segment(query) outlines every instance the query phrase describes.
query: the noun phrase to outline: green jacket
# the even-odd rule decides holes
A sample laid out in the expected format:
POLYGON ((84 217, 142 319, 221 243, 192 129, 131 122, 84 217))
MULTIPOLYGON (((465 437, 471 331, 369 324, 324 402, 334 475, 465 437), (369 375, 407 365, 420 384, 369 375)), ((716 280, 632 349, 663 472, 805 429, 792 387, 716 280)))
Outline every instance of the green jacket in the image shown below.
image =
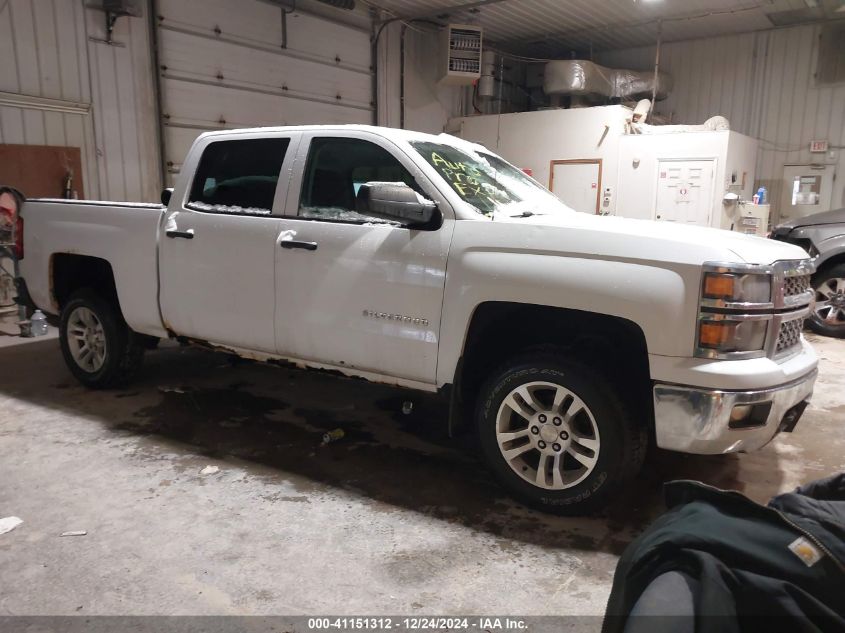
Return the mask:
POLYGON ((767 506, 759 505, 736 491, 725 491, 693 481, 668 482, 664 490, 669 511, 629 545, 618 563, 603 625, 603 633, 622 633, 629 612, 650 582, 667 571, 681 571, 699 582, 700 589, 695 597, 695 633, 760 631, 821 632, 835 631, 845 633, 845 472, 773 498, 767 506))

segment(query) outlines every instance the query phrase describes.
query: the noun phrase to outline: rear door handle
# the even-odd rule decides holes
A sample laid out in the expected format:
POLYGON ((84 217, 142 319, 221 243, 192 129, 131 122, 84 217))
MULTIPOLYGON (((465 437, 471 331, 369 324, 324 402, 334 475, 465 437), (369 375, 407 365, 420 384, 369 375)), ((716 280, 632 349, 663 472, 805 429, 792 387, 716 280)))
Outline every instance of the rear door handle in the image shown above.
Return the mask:
POLYGON ((169 238, 174 238, 193 239, 195 235, 193 231, 187 231, 167 230, 165 235, 169 238))
POLYGON ((311 242, 292 240, 281 240, 279 245, 283 248, 288 249, 302 249, 310 251, 316 251, 319 245, 315 242, 311 242))

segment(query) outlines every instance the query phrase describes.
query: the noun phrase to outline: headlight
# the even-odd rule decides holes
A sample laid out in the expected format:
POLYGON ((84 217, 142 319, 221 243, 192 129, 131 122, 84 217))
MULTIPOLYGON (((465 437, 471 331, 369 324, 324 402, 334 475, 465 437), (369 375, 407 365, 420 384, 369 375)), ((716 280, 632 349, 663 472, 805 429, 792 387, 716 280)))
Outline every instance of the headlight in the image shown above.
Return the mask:
POLYGON ((765 345, 769 322, 772 317, 764 315, 730 315, 702 314, 698 326, 698 346, 704 356, 719 357, 728 354, 735 358, 761 355, 765 345))
POLYGON ((809 313, 813 291, 809 287, 809 280, 814 268, 810 260, 786 260, 767 265, 709 262, 703 265, 696 330, 695 355, 700 358, 717 359, 784 358, 800 351, 800 320, 809 313))
POLYGON ((726 359, 744 359, 764 356, 769 332, 769 325, 773 317, 773 271, 772 267, 714 263, 704 265, 701 285, 700 306, 696 335, 696 355, 700 357, 726 359))
POLYGON ((731 307, 730 304, 740 304, 744 307, 764 308, 771 307, 772 287, 772 276, 768 274, 732 272, 705 272, 703 277, 702 292, 703 305, 710 305, 714 307, 731 307))

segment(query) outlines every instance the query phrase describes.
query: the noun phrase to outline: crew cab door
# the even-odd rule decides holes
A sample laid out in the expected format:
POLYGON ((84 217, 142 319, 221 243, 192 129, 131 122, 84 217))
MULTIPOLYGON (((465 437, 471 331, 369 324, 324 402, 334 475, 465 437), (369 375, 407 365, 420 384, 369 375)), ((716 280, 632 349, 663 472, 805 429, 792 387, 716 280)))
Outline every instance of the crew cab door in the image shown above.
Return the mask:
POLYGON ((304 133, 276 248, 276 342, 280 356, 430 384, 434 384, 447 257, 454 226, 453 210, 419 168, 399 148, 376 134, 349 132, 304 133), (370 181, 404 182, 437 203, 442 220, 424 229, 391 224, 357 214, 354 206, 359 185, 370 181))
POLYGON ((183 168, 193 179, 185 178, 172 196, 159 236, 160 262, 160 303, 163 320, 169 329, 179 335, 230 347, 275 353, 274 313, 275 309, 275 251, 291 168, 301 135, 297 133, 261 133, 211 136, 199 141, 183 168))

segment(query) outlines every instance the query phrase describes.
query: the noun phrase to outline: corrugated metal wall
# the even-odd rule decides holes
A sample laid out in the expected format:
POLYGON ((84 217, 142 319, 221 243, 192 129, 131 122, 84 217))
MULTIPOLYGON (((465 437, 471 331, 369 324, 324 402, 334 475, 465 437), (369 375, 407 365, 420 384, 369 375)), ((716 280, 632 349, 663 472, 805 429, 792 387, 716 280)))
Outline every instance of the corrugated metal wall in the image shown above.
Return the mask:
MULTIPOLYGON (((86 106, 92 102, 89 77, 83 3, 58 0, 9 0, 0 17, 0 90, 15 94, 66 100, 86 106)), ((24 107, 2 106, 0 110, 0 142, 10 144, 73 146, 80 148, 83 162, 83 179, 90 196, 99 193, 92 116, 82 114, 70 114, 24 107)))
POLYGON ((113 38, 126 47, 111 46, 90 41, 89 36, 102 38, 104 34, 104 13, 85 8, 85 0, 9 0, 0 4, 0 92, 8 94, 2 103, 18 105, 0 105, 0 143, 15 144, 73 146, 81 149, 83 178, 88 197, 121 200, 156 200, 160 189, 147 18, 121 18, 116 25, 113 38), (61 104, 38 102, 30 97, 60 100, 71 103, 61 104), (81 113, 59 111, 68 105, 81 113))
MULTIPOLYGON (((101 193, 106 199, 157 202, 160 198, 161 186, 159 145, 158 141, 148 19, 145 6, 142 18, 119 18, 114 31, 114 40, 125 44, 125 48, 112 46, 88 40, 89 67, 93 97, 93 113, 101 193)), ((88 36, 99 38, 104 37, 104 15, 100 11, 86 10, 88 36)), ((52 0, 56 2, 66 2, 74 0, 52 0)))
MULTIPOLYGON (((834 146, 845 147, 845 84, 819 86, 815 79, 820 26, 811 25, 770 31, 665 44, 662 50, 661 66, 673 75, 675 87, 667 100, 658 104, 657 112, 672 116, 674 122, 699 123, 714 115, 720 114, 729 117, 733 129, 759 139, 760 143, 757 165, 757 181, 769 188, 774 214, 780 201, 783 166, 791 164, 827 163, 835 165, 837 179, 834 184, 832 208, 845 206, 845 176, 842 149, 835 149, 835 158, 809 152, 810 140, 826 139, 834 146)), ((653 68, 654 47, 597 53, 597 61, 609 66, 642 69, 653 68)))

